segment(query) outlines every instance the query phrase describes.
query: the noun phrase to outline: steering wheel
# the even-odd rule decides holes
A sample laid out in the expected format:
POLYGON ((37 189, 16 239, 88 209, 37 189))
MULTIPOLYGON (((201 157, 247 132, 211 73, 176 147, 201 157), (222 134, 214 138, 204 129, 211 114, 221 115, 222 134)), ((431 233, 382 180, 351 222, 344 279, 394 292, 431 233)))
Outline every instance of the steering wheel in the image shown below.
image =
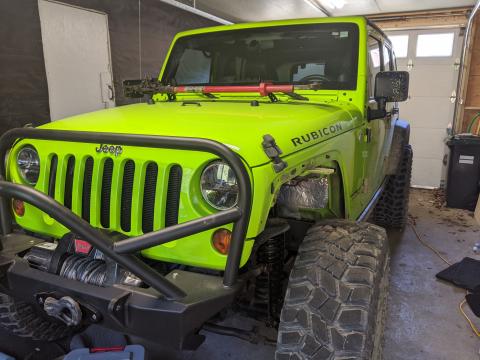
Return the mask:
POLYGON ((331 81, 328 76, 319 74, 311 74, 300 79, 300 80, 297 81, 301 83, 304 82, 320 82, 331 81))

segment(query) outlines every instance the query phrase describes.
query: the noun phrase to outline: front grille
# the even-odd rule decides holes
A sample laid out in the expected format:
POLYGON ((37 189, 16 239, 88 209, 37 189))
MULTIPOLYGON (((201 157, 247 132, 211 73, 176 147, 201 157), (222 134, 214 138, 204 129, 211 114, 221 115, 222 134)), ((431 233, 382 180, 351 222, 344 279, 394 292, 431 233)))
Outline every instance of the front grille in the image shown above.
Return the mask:
POLYGON ((54 197, 55 195, 56 178, 57 170, 58 159, 57 155, 53 155, 51 159, 50 166, 50 170, 48 186, 48 194, 50 197, 54 197))
POLYGON ((151 232, 154 227, 154 212, 156 192, 158 171, 158 165, 155 163, 149 163, 146 169, 143 201, 142 218, 142 230, 144 233, 151 232))
POLYGON ((76 157, 71 155, 63 159, 56 154, 51 154, 49 172, 45 185, 46 193, 58 200, 59 193, 63 192, 63 204, 94 226, 126 233, 146 233, 165 227, 177 224, 180 202, 180 196, 182 177, 182 168, 174 163, 163 170, 156 162, 151 161, 146 163, 138 162, 132 159, 125 160, 108 158, 102 160, 95 160, 91 157, 76 157), (55 191, 57 184, 63 184, 62 191, 55 191), (164 177, 169 181, 160 181, 164 177), (165 193, 164 197, 158 195, 165 193))
POLYGON ((93 169, 94 162, 92 157, 88 157, 85 162, 84 175, 82 187, 82 215, 81 213, 82 218, 88 222, 90 222, 90 212, 91 192, 93 169))
POLYGON ((123 174, 122 186, 121 209, 121 227, 123 231, 128 232, 131 230, 131 219, 132 203, 133 189, 135 169, 135 164, 133 160, 128 160, 125 164, 123 174))
POLYGON ((75 158, 72 156, 68 158, 66 174, 64 192, 64 204, 66 208, 72 209, 72 198, 73 182, 74 178, 75 158))
POLYGON ((178 224, 178 215, 180 196, 180 192, 182 176, 182 168, 178 165, 173 165, 170 170, 169 176, 167 196, 165 218, 165 225, 166 227, 178 224))
POLYGON ((101 190, 101 198, 100 205, 101 203, 100 222, 103 228, 110 228, 110 210, 111 190, 113 170, 113 159, 107 158, 103 166, 103 170, 101 190))

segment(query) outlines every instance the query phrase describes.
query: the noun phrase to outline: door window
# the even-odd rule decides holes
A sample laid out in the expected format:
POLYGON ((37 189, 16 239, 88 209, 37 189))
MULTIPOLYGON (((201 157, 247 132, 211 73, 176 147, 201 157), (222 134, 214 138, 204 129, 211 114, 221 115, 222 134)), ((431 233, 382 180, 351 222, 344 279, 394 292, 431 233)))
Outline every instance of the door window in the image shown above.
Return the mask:
POLYGON ((454 40, 454 33, 444 33, 440 34, 437 33, 433 34, 422 34, 418 35, 417 41, 416 54, 417 57, 448 57, 452 56, 454 40))
POLYGON ((406 58, 408 54, 409 36, 410 35, 392 35, 394 36, 389 36, 389 38, 392 43, 393 49, 395 53, 396 58, 406 58))
POLYGON ((368 59, 369 67, 369 75, 368 73, 369 79, 368 83, 369 85, 369 97, 372 98, 374 97, 374 93, 375 79, 377 73, 383 70, 381 53, 380 51, 381 47, 380 41, 373 37, 369 37, 368 47, 369 53, 368 59))
POLYGON ((384 68, 386 70, 394 70, 394 62, 393 62, 391 50, 386 46, 384 44, 383 49, 384 68))

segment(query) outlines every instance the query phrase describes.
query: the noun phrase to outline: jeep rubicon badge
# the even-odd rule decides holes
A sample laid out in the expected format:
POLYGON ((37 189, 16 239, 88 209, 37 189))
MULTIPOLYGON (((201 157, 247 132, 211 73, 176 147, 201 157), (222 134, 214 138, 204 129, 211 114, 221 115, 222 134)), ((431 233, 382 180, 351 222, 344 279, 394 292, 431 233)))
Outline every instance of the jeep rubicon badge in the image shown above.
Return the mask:
POLYGON ((117 145, 115 146, 113 145, 101 144, 96 148, 96 152, 99 153, 109 153, 115 155, 115 157, 118 157, 121 153, 122 155, 123 150, 122 146, 117 145))

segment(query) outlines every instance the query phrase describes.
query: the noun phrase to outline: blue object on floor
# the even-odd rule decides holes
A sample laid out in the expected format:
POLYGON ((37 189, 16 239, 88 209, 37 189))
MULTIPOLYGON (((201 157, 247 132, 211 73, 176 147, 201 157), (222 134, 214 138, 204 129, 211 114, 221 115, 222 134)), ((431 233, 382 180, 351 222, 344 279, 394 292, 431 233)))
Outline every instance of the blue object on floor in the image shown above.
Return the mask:
POLYGON ((98 351, 93 352, 88 348, 83 348, 74 350, 69 353, 65 356, 64 360, 145 360, 145 349, 140 345, 129 345, 122 349, 124 350, 112 351, 98 351))
POLYGON ((14 358, 10 356, 0 352, 0 360, 15 360, 14 358))

